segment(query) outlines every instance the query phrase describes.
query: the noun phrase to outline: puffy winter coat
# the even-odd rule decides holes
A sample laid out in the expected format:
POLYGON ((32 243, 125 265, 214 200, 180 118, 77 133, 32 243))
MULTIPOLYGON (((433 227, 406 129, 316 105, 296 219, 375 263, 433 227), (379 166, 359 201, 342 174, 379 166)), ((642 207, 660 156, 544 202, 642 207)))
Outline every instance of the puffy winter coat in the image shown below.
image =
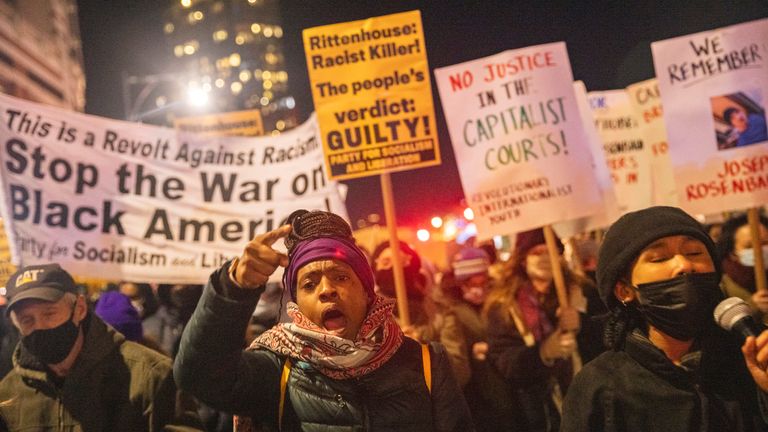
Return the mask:
MULTIPOLYGON (((337 431, 468 431, 473 429, 465 400, 453 377, 445 350, 438 344, 430 344, 432 390, 428 391, 422 364, 421 345, 406 337, 399 350, 380 368, 368 374, 354 379, 336 380, 323 375, 310 364, 299 361, 292 368, 287 385, 282 430, 325 431, 331 429, 337 431)), ((225 284, 230 284, 224 265, 212 275, 199 304, 184 332, 174 368, 178 385, 216 409, 248 417, 277 430, 280 398, 280 378, 286 357, 267 350, 243 351, 242 346, 246 326, 263 289, 251 291, 241 290, 237 300, 223 295, 225 284)))
POLYGON ((19 345, 14 354, 14 368, 0 383, 0 415, 10 430, 49 431, 195 431, 202 430, 194 402, 177 391, 172 375, 171 359, 136 343, 127 340, 91 312, 83 324, 86 331, 84 344, 75 364, 62 382, 53 377, 40 362, 19 345))

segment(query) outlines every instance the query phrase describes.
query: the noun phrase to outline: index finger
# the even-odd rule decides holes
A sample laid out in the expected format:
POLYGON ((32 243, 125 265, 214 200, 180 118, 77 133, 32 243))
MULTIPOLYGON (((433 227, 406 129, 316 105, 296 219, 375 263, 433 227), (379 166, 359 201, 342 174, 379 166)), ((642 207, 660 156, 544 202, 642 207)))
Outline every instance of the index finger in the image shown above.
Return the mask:
POLYGON ((261 243, 267 246, 272 246, 278 239, 286 237, 290 233, 292 228, 290 224, 286 224, 276 229, 271 231, 264 234, 257 238, 261 241, 261 243))

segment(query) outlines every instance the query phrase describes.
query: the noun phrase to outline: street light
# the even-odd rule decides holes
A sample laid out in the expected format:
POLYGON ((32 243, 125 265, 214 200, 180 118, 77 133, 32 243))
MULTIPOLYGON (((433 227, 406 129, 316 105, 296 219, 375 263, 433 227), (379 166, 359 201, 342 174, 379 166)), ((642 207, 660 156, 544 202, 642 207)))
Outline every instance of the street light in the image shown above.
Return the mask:
POLYGON ((209 98, 208 93, 201 88, 196 86, 190 86, 187 91, 187 102, 191 105, 197 107, 201 107, 207 105, 209 98))
POLYGON ((435 229, 440 228, 443 224, 443 220, 441 217, 437 216, 436 216, 431 219, 431 224, 435 229))

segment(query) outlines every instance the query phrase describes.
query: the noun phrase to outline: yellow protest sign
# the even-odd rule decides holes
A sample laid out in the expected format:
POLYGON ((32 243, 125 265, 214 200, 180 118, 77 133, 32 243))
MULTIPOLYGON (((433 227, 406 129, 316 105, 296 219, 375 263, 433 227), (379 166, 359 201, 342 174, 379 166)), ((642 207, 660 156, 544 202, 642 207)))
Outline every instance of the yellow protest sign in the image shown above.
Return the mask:
POLYGON ((188 132, 200 134, 206 136, 259 136, 264 134, 263 122, 261 114, 259 110, 246 110, 231 112, 199 116, 179 118, 174 120, 174 125, 177 130, 184 132, 188 132))
POLYGON ((0 219, 0 286, 4 286, 10 276, 16 271, 16 267, 11 263, 11 255, 9 243, 4 227, 3 219, 0 219))
POLYGON ((342 179, 362 177, 384 172, 405 170, 441 164, 424 38, 419 10, 361 20, 305 29, 303 35, 307 64, 314 102, 325 152, 325 160, 329 178, 342 179))

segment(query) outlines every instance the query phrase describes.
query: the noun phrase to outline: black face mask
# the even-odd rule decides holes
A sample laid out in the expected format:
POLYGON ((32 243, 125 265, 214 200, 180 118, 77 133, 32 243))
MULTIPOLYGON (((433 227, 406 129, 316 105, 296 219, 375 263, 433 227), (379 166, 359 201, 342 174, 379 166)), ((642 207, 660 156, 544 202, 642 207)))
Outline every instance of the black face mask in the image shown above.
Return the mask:
POLYGON ((21 338, 21 342, 27 350, 37 358, 46 364, 57 364, 64 360, 70 352, 77 339, 79 332, 79 326, 71 322, 74 315, 74 309, 72 314, 68 320, 62 324, 54 328, 42 330, 36 330, 28 335, 21 338))
POLYGON ((715 272, 709 273, 694 273, 684 274, 671 279, 650 283, 640 284, 635 288, 639 291, 638 302, 638 308, 648 323, 671 337, 683 341, 688 341, 698 336, 711 324, 713 319, 712 315, 715 307, 724 298, 719 286, 719 278, 715 272))
MULTIPOLYGON (((381 291, 385 295, 391 297, 395 297, 396 290, 395 289, 394 272, 391 268, 386 270, 379 270, 375 271, 375 280, 381 291)), ((409 292, 412 290, 419 291, 422 289, 421 282, 418 277, 418 269, 414 272, 408 268, 404 268, 404 273, 405 285, 409 292)))

